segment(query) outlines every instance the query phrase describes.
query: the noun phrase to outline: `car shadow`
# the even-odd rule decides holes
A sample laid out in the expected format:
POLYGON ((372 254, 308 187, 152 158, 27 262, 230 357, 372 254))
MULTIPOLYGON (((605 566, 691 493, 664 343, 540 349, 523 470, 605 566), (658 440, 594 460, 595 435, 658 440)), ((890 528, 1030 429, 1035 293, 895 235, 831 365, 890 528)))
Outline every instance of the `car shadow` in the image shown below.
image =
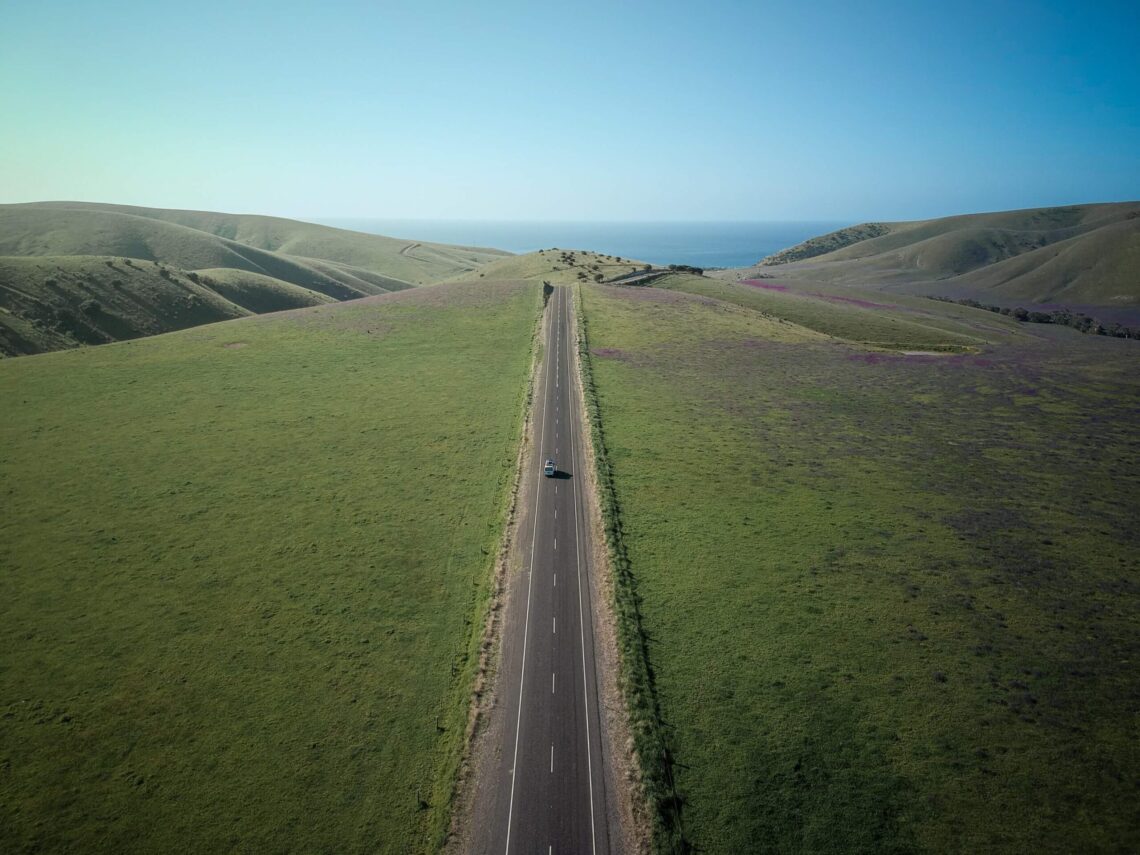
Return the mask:
POLYGON ((554 474, 550 476, 552 479, 563 480, 567 480, 572 478, 573 476, 569 473, 562 470, 558 470, 556 469, 554 474))

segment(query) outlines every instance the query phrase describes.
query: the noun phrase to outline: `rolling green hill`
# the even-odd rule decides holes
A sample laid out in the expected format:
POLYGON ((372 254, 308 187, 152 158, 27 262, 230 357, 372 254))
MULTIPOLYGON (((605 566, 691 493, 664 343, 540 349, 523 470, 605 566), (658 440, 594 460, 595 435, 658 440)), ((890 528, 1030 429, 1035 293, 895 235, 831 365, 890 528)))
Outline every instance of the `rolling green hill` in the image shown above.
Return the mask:
MULTIPOLYGON (((199 275, 196 283, 187 274, 150 261, 136 261, 120 257, 66 256, 58 257, 0 257, 0 354, 24 355, 83 345, 103 344, 112 341, 136 338, 249 315, 254 310, 205 285, 208 279, 199 275)), ((275 289, 286 284, 271 280, 275 289)))
POLYGON ((253 272, 228 268, 212 268, 198 271, 197 281, 228 300, 255 314, 260 314, 336 302, 333 298, 321 293, 253 272))
POLYGON ((0 354, 14 355, 136 337, 237 316, 387 293, 470 273, 491 261, 510 256, 499 251, 409 242, 276 218, 63 202, 0 206, 0 354), (103 309, 96 322, 79 304, 93 301, 103 309), (181 302, 189 296, 198 301, 187 312, 181 302))
POLYGON ((318 259, 357 268, 404 283, 428 284, 477 268, 490 261, 511 255, 499 250, 408 241, 275 217, 150 208, 92 203, 48 202, 27 206, 0 206, 0 209, 33 207, 47 211, 115 214, 181 226, 250 248, 307 260, 318 259))
POLYGON ((844 285, 860 285, 939 296, 982 299, 1001 306, 1019 303, 1062 303, 1076 307, 1140 308, 1140 202, 1072 206, 958 216, 926 221, 865 224, 818 237, 763 259, 751 270, 734 272, 737 278, 760 276, 844 285))

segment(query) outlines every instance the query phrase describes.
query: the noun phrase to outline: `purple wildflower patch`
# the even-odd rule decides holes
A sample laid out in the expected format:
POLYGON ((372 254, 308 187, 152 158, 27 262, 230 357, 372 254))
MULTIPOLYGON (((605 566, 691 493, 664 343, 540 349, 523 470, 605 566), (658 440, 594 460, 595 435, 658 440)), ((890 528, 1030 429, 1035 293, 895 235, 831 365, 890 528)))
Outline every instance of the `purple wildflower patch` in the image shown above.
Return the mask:
POLYGON ((781 285, 776 283, 753 279, 744 279, 740 282, 752 287, 781 292, 786 292, 790 289, 785 285, 781 285))
POLYGON ((892 309, 897 307, 886 304, 883 304, 857 298, 847 297, 836 295, 830 295, 817 292, 813 292, 812 295, 829 301, 843 303, 853 305, 861 308, 878 309, 892 309))

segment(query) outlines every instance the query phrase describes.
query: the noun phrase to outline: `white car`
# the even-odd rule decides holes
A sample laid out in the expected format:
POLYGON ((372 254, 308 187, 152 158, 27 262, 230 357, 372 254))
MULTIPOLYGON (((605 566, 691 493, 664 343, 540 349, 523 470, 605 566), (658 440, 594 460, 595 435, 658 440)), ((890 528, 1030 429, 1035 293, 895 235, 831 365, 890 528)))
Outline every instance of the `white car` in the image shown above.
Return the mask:
POLYGON ((551 459, 546 459, 544 467, 544 475, 547 477, 553 477, 556 472, 555 462, 551 459))

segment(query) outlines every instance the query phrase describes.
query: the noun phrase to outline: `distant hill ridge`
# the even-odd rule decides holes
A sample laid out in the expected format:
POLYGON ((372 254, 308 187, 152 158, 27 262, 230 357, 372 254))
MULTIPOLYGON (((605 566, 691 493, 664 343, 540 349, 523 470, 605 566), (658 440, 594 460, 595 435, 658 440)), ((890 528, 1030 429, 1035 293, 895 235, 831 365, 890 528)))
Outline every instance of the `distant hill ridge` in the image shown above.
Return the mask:
POLYGON ((912 222, 866 223, 814 238, 761 260, 754 268, 739 275, 771 276, 846 285, 860 285, 926 295, 981 299, 999 304, 1056 304, 1126 310, 1140 305, 1140 202, 1077 205, 966 215, 912 222))
POLYGON ((760 265, 771 266, 794 262, 823 255, 843 248, 855 243, 884 235, 890 231, 890 227, 885 223, 871 222, 845 228, 820 236, 811 238, 792 247, 781 250, 761 260, 760 265))
POLYGON ((72 202, 0 205, 0 354, 13 355, 137 337, 238 316, 387 293, 470 273, 510 254, 497 250, 413 242, 273 217, 72 202))

